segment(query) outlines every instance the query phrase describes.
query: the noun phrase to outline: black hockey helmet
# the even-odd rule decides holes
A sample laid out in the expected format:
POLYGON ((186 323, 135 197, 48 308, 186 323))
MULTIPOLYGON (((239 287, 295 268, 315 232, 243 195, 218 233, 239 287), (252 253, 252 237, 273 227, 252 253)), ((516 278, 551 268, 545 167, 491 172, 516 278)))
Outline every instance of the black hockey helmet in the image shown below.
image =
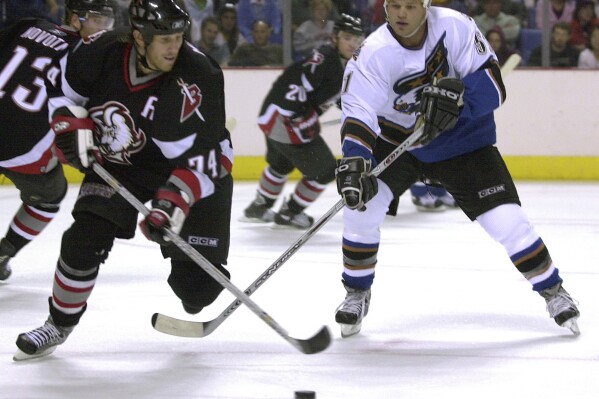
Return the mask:
POLYGON ((68 12, 75 13, 81 16, 85 16, 89 12, 96 13, 114 18, 116 12, 115 8, 115 4, 113 0, 65 0, 65 8, 68 12))
POLYGON ((189 14, 176 4, 174 0, 133 0, 129 7, 129 14, 131 26, 142 34, 145 43, 150 44, 154 35, 165 35, 182 32, 185 32, 190 24, 189 14))
POLYGON ((364 35, 364 30, 362 26, 361 19, 359 18, 355 18, 347 14, 342 13, 340 17, 335 23, 333 31, 336 36, 340 31, 344 31, 356 35, 364 35))

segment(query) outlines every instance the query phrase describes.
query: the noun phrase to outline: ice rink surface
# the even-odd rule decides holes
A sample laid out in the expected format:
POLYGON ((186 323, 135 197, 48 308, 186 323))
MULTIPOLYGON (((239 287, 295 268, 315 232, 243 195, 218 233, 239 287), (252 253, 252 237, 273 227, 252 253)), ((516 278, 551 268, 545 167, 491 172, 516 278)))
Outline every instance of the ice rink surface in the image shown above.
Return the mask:
MULTIPOLYGON (((70 210, 78 188, 72 187, 56 220, 12 262, 13 276, 0 285, 0 399, 32 398, 112 398, 293 399, 295 390, 314 390, 318 399, 544 398, 596 399, 599 388, 599 183, 535 183, 517 182, 524 208, 548 247, 569 292, 579 302, 581 335, 576 337, 550 320, 544 303, 514 267, 500 245, 492 241, 481 228, 456 210, 433 214, 418 213, 404 194, 397 217, 385 220, 370 311, 358 336, 342 340, 333 313, 345 296, 340 278, 342 215, 338 213, 251 297, 295 338, 308 338, 326 324, 332 330, 333 344, 324 352, 313 355, 301 354, 247 308, 242 306, 211 335, 204 338, 179 338, 153 331, 149 320, 154 312, 191 320, 211 320, 235 299, 225 291, 214 304, 195 316, 186 315, 166 282, 169 267, 156 246, 139 235, 133 240, 116 242, 109 260, 103 265, 86 313, 69 339, 47 358, 13 363, 16 335, 44 324, 62 232, 71 224, 70 210)), ((234 284, 243 291, 304 232, 297 230, 284 230, 237 222, 245 206, 253 199, 256 183, 240 182, 235 187, 229 268, 234 284)), ((0 186, 0 227, 2 236, 19 204, 18 192, 10 186, 0 186)), ((308 212, 318 218, 339 201, 333 184, 308 212)))

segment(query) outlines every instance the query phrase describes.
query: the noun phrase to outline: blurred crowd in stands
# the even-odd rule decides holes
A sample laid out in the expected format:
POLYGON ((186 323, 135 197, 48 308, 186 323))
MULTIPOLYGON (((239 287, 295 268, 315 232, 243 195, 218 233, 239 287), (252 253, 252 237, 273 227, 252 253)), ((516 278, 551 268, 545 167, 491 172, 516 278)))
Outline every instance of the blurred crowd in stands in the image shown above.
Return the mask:
MULTIPOLYGON (((343 13, 362 19, 365 30, 369 33, 385 22, 383 0, 177 0, 190 14, 192 21, 188 37, 191 42, 213 57, 224 67, 284 66, 283 43, 283 7, 290 4, 291 12, 292 61, 301 59, 330 38, 335 20, 343 13)), ((432 0, 433 5, 455 9, 472 17, 495 51, 501 64, 513 53, 519 53, 523 59, 522 65, 533 67, 543 65, 543 30, 547 29, 549 40, 549 67, 599 68, 599 0, 432 0)), ((7 26, 24 17, 42 17, 58 23, 63 14, 64 0, 0 0, 0 27, 7 26)), ((117 23, 128 25, 127 8, 131 0, 114 0, 123 12, 117 18, 117 23)))

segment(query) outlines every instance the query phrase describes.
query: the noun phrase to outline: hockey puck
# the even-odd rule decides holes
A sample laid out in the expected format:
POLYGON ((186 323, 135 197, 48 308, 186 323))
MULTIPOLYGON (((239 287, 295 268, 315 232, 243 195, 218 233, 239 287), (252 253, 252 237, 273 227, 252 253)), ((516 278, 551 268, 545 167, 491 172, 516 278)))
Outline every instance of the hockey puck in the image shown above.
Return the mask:
POLYGON ((295 399, 315 399, 316 397, 316 395, 314 391, 295 391, 295 399))

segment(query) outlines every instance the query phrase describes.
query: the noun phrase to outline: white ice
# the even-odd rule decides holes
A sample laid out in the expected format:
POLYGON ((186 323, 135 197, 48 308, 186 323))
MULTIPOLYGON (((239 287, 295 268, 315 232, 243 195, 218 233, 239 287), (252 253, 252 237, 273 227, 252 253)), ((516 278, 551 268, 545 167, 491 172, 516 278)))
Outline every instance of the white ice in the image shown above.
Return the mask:
MULTIPOLYGON (((47 305, 62 233, 71 223, 70 211, 77 191, 72 187, 61 211, 53 223, 12 261, 13 276, 0 286, 0 398, 121 398, 292 399, 296 390, 315 390, 318 399, 473 398, 596 398, 599 391, 599 252, 599 183, 517 183, 524 208, 547 245, 568 290, 579 302, 581 335, 577 337, 555 324, 546 311, 544 302, 516 270, 501 247, 459 211, 430 214, 418 213, 404 194, 396 217, 385 221, 370 311, 358 336, 342 340, 333 313, 345 296, 341 282, 341 214, 336 215, 251 297, 295 338, 308 338, 325 325, 331 328, 333 344, 321 354, 302 355, 243 305, 210 336, 203 338, 183 338, 168 336, 151 329, 150 318, 156 312, 191 320, 210 320, 220 313, 235 298, 225 291, 214 304, 195 316, 186 315, 165 281, 170 268, 155 245, 140 235, 131 241, 117 241, 107 263, 103 265, 86 314, 68 340, 47 358, 13 363, 16 335, 42 325, 47 316, 47 305)), ((239 182, 235 187, 229 267, 234 285, 244 290, 304 232, 236 222, 254 195, 255 183, 239 182)), ((19 204, 18 192, 8 185, 0 187, 0 226, 7 226, 19 204)), ((332 184, 308 212, 318 218, 339 200, 332 184)))

